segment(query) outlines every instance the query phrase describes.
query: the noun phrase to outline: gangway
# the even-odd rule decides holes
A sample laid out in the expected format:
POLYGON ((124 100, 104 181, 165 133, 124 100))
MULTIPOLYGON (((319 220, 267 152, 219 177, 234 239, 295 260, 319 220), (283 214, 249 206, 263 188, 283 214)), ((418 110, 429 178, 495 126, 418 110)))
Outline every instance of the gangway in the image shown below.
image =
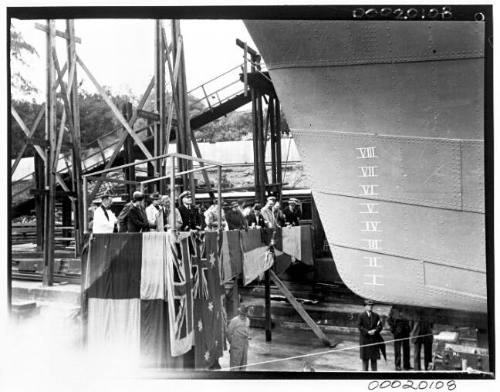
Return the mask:
MULTIPOLYGON (((203 109, 192 114, 190 121, 191 129, 196 130, 243 106, 251 101, 251 96, 248 85, 242 84, 244 64, 239 64, 193 89, 187 93, 191 96, 202 96, 190 104, 194 106, 200 103, 204 105, 203 109)), ((81 156, 82 174, 86 174, 103 169, 112 155, 119 140, 124 131, 123 127, 119 126, 109 131, 90 142, 82 146, 81 156)), ((15 218, 28 212, 34 208, 33 194, 29 191, 35 188, 35 170, 12 182, 12 193, 11 218, 15 218)), ((136 135, 143 141, 145 146, 149 148, 153 145, 154 139, 152 129, 159 121, 159 114, 141 111, 137 114, 152 120, 147 126, 135 130, 136 135)), ((57 172, 65 181, 71 172, 71 164, 70 151, 60 155, 57 166, 57 172)), ((113 166, 124 164, 124 148, 120 152, 114 161, 113 166)), ((144 154, 135 145, 133 158, 140 159, 144 158, 144 154)), ((172 118, 173 128, 177 126, 176 119, 172 118)), ((171 141, 175 140, 175 132, 171 132, 171 141)))

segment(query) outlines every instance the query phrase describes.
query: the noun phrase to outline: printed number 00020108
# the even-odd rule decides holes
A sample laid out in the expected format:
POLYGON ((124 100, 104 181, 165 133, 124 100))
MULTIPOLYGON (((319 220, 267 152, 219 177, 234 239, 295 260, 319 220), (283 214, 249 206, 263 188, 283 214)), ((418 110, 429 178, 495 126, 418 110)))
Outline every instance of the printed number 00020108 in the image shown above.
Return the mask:
POLYGON ((431 389, 440 390, 451 391, 455 390, 457 386, 455 380, 443 381, 440 380, 436 381, 429 381, 423 380, 419 381, 407 380, 406 381, 396 380, 391 381, 389 380, 382 381, 371 381, 368 385, 368 390, 371 391, 377 389, 399 389, 422 390, 433 390, 431 389))

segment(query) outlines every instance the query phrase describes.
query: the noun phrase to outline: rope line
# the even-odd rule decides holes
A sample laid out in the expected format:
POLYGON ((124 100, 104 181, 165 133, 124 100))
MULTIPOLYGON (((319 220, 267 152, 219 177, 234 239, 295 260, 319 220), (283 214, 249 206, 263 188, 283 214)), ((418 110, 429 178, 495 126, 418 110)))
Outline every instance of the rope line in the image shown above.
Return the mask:
MULTIPOLYGON (((284 358, 276 359, 265 361, 244 365, 223 368, 220 370, 229 370, 236 369, 242 367, 247 367, 260 365, 265 364, 278 362, 295 359, 310 357, 319 355, 323 355, 331 353, 357 349, 364 347, 368 347, 378 345, 382 343, 380 342, 362 345, 352 346, 338 349, 334 349, 320 352, 316 353, 312 353, 295 356, 284 358)), ((434 334, 426 334, 424 335, 420 335, 407 338, 396 339, 384 341, 385 344, 393 342, 408 340, 423 337, 431 336, 434 334)))

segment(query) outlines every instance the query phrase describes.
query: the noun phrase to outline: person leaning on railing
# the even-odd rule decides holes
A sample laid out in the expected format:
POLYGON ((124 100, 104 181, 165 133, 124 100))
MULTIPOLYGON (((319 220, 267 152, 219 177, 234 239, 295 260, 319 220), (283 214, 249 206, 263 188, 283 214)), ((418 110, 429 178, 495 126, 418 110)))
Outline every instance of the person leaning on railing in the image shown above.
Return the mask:
MULTIPOLYGON (((171 216, 170 209, 170 197, 167 195, 163 195, 161 198, 161 206, 163 217, 163 230, 158 231, 166 231, 170 229, 170 220, 171 216)), ((179 212, 178 208, 175 208, 174 216, 175 224, 175 229, 180 230, 183 224, 180 212, 179 212)))
MULTIPOLYGON (((208 231, 217 231, 220 225, 218 219, 218 201, 216 198, 211 206, 204 212, 205 224, 206 225, 205 229, 208 231)), ((223 206, 228 203, 223 202, 221 209, 221 223, 223 230, 227 224, 225 220, 223 206)))
POLYGON ((183 191, 179 196, 179 210, 182 220, 182 224, 181 231, 194 231, 203 230, 204 224, 202 217, 197 208, 193 205, 192 196, 190 191, 183 191))
POLYGON ((287 207, 283 209, 284 222, 286 226, 299 226, 302 213, 300 207, 299 208, 300 203, 298 199, 292 197, 289 199, 287 207))
POLYGON ((257 202, 253 207, 252 211, 248 214, 247 219, 248 224, 249 228, 262 228, 267 227, 264 219, 261 213, 262 206, 258 203, 257 202))
POLYGON ((225 217, 229 230, 247 230, 248 226, 247 222, 240 209, 238 202, 233 202, 230 207, 232 208, 225 210, 225 217))
POLYGON ((261 209, 261 213, 268 228, 274 228, 278 227, 278 223, 277 223, 275 214, 274 213, 273 208, 276 203, 276 197, 274 196, 270 196, 267 198, 266 205, 261 209))
POLYGON ((112 212, 110 208, 112 203, 112 197, 111 193, 107 192, 101 197, 101 205, 95 209, 93 216, 93 222, 92 229, 93 233, 114 233, 117 222, 117 219, 113 212, 112 212))
POLYGON ((129 210, 127 216, 127 232, 144 232, 149 231, 151 226, 148 221, 143 202, 144 200, 144 196, 142 192, 134 192, 132 205, 129 210))

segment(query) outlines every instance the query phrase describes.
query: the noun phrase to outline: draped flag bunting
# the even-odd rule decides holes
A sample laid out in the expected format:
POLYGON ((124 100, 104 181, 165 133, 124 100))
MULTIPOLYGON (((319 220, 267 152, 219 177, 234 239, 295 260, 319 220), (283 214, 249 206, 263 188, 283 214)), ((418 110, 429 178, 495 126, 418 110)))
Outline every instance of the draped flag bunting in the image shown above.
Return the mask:
POLYGON ((194 252, 191 258, 194 281, 194 317, 195 351, 195 367, 198 369, 207 369, 213 367, 217 360, 223 355, 224 324, 222 313, 222 294, 219 271, 217 232, 206 232, 205 237, 204 248, 202 242, 193 237, 193 244, 194 252))
POLYGON ((257 230, 240 231, 241 239, 241 245, 243 253, 243 269, 244 283, 245 285, 256 279, 261 274, 271 267, 273 263, 273 257, 266 244, 262 242, 261 233, 257 230))
POLYGON ((310 226, 306 225, 296 226, 282 228, 283 247, 282 248, 283 253, 293 257, 296 260, 298 260, 307 265, 313 265, 312 248, 312 239, 310 226))
POLYGON ((167 266, 166 273, 168 281, 167 287, 168 297, 167 295, 169 313, 170 339, 172 355, 175 356, 181 355, 189 351, 194 343, 193 326, 193 306, 192 283, 191 258, 189 248, 189 243, 190 237, 182 238, 180 242, 176 242, 175 234, 168 232, 167 235, 168 241, 166 255, 167 253, 167 266))
POLYGON ((221 250, 221 257, 223 269, 223 282, 228 282, 234 277, 239 275, 243 270, 242 261, 243 263, 243 256, 240 241, 240 230, 223 231, 223 240, 221 250))
MULTIPOLYGON (((168 291, 174 291, 181 298, 183 293, 189 294, 191 287, 190 275, 184 281, 182 289, 176 288, 169 289, 172 285, 172 277, 175 268, 168 269, 167 257, 171 248, 175 246, 175 240, 162 233, 141 233, 95 234, 90 241, 84 279, 85 296, 86 300, 87 338, 88 347, 91 354, 102 356, 109 355, 119 359, 125 358, 142 366, 164 368, 184 368, 183 347, 192 348, 192 317, 191 321, 191 341, 187 340, 189 336, 189 318, 179 317, 179 306, 175 306, 175 300, 169 302, 168 291), (179 327, 171 327, 172 322, 179 327)), ((192 313, 192 303, 190 311, 188 305, 190 296, 186 295, 186 314, 192 313)))

